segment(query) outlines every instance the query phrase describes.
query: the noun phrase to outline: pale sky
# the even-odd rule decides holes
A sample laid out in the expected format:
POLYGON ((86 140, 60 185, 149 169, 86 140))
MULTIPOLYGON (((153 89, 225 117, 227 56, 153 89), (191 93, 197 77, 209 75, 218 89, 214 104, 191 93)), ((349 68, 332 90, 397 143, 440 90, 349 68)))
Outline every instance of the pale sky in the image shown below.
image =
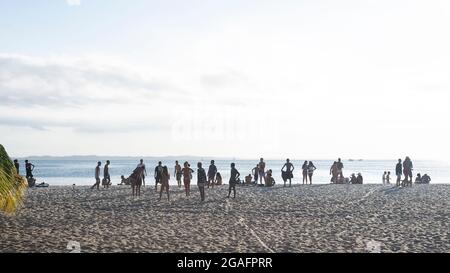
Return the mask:
POLYGON ((450 2, 405 0, 279 1, 226 0, 222 1, 66 0, 0 0, 0 141, 12 156, 45 155, 118 155, 143 156, 188 155, 247 158, 352 158, 379 159, 404 158, 445 160, 449 157, 450 123, 449 99, 450 95, 450 2))

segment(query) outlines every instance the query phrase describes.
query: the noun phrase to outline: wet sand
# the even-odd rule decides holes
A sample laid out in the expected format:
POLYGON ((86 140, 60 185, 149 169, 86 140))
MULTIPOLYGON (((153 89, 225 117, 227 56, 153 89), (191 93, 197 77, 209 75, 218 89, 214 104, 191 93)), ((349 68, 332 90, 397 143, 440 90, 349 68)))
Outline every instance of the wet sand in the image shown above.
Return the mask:
POLYGON ((24 206, 15 216, 0 215, 0 252, 70 252, 67 248, 69 241, 79 242, 81 252, 387 252, 450 252, 450 185, 415 185, 411 188, 396 188, 392 186, 372 185, 297 185, 285 188, 278 186, 271 188, 248 186, 237 186, 237 199, 226 199, 228 185, 206 190, 206 201, 201 203, 197 187, 193 185, 191 196, 185 197, 183 189, 171 186, 171 202, 164 198, 159 202, 153 186, 147 186, 142 197, 132 197, 130 188, 126 186, 114 186, 107 190, 91 190, 87 187, 57 187, 29 189, 24 206))

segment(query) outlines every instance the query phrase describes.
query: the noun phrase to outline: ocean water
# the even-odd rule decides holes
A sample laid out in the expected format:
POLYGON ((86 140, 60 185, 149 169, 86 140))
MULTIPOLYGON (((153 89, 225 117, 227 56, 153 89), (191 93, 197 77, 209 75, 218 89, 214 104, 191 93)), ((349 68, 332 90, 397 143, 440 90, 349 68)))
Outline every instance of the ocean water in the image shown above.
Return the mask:
MULTIPOLYGON (((94 175, 94 170, 99 159, 36 159, 30 161, 35 165, 35 169, 33 173, 38 182, 45 182, 51 185, 90 185, 95 182, 94 175)), ((381 183, 383 171, 391 171, 391 183, 395 183, 395 166, 398 161, 394 160, 371 160, 355 161, 343 160, 344 166, 344 176, 347 177, 354 173, 356 174, 360 172, 364 178, 364 183, 381 183)), ((432 183, 450 183, 450 164, 436 161, 413 161, 414 166, 413 173, 414 176, 418 173, 431 175, 432 183)), ((139 162, 139 158, 129 158, 125 159, 111 159, 110 172, 111 178, 113 185, 120 183, 120 175, 128 177, 139 162)), ((329 169, 334 160, 312 160, 317 168, 313 177, 313 184, 326 184, 330 183, 329 169)), ((176 180, 173 178, 174 162, 174 158, 161 158, 159 159, 145 160, 148 176, 146 179, 146 185, 154 185, 153 172, 156 165, 159 160, 163 162, 163 165, 167 165, 171 174, 170 185, 176 184, 176 180)), ((266 160, 266 169, 273 169, 273 176, 278 184, 283 183, 281 176, 281 168, 285 162, 284 160, 266 160)), ((234 160, 236 167, 241 174, 241 178, 251 173, 251 169, 258 163, 258 159, 254 160, 234 160)), ((222 175, 224 181, 226 184, 229 178, 231 160, 215 160, 218 170, 222 175)), ((295 165, 293 184, 302 183, 302 179, 301 166, 305 160, 290 160, 295 165)), ((192 169, 196 170, 198 159, 189 161, 192 169)), ((201 160, 203 167, 207 170, 210 159, 201 160)), ((24 164, 22 158, 20 161, 21 167, 20 172, 24 174, 24 164)), ((103 165, 106 159, 100 159, 102 162, 102 173, 103 171, 103 165)), ((196 184, 196 175, 194 172, 194 177, 193 184, 196 184)), ((186 161, 180 157, 179 162, 186 161)))

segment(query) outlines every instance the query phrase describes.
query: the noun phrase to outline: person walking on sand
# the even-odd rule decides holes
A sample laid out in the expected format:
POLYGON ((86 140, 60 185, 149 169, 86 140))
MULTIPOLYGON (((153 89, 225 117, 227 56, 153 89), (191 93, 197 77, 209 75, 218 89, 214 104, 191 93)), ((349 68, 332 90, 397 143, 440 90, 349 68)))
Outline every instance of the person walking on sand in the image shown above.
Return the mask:
POLYGON ((155 185, 155 190, 157 193, 157 189, 158 183, 161 183, 162 172, 163 168, 162 163, 163 162, 159 161, 157 166, 156 166, 154 171, 155 185))
POLYGON ((14 159, 14 166, 18 175, 20 175, 19 169, 20 167, 20 165, 17 159, 14 159))
POLYGON ((32 173, 35 167, 34 165, 27 160, 25 160, 26 179, 28 180, 32 178, 33 178, 33 174, 32 173))
POLYGON ((214 186, 214 182, 217 171, 217 167, 215 165, 215 161, 213 160, 211 160, 210 165, 208 169, 208 178, 207 183, 209 189, 210 185, 211 185, 212 189, 214 186))
POLYGON ((286 163, 283 166, 281 170, 282 174, 282 177, 284 181, 284 187, 286 187, 286 181, 289 180, 289 187, 291 187, 291 181, 293 177, 293 172, 295 168, 293 164, 291 162, 290 164, 290 159, 286 159, 286 163), (285 172, 284 170, 285 168, 285 172))
POLYGON ((386 177, 387 173, 385 170, 382 176, 382 184, 385 185, 386 183, 386 177))
MULTIPOLYGON (((229 183, 229 192, 227 198, 229 198, 232 190, 233 190, 234 195, 233 196, 234 199, 236 196, 236 191, 235 187, 237 183, 240 176, 240 174, 236 168, 235 167, 235 163, 231 163, 231 171, 229 183)), ((261 159, 262 161, 262 158, 261 159)))
MULTIPOLYGON (((197 172, 197 185, 199 189, 201 199, 202 203, 205 199, 205 185, 207 182, 207 178, 205 170, 202 168, 202 164, 203 163, 199 162, 197 164, 198 169, 197 172)), ((213 165, 213 162, 212 163, 213 165)))
POLYGON ((254 184, 257 184, 258 180, 258 166, 259 166, 257 163, 256 168, 255 166, 252 170, 252 174, 254 177, 254 184))
POLYGON ((109 188, 110 184, 111 186, 111 181, 110 177, 109 170, 110 161, 108 160, 107 160, 105 165, 104 167, 104 171, 103 173, 104 177, 103 182, 104 180, 104 186, 105 188, 109 188))
POLYGON ((95 183, 91 188, 92 189, 97 188, 97 190, 99 190, 100 182, 100 170, 101 162, 99 162, 101 161, 97 162, 97 165, 95 169, 95 178, 96 182, 95 183))
POLYGON ((396 177, 397 175, 396 186, 399 187, 400 187, 401 183, 401 178, 403 170, 402 169, 402 160, 400 159, 398 159, 398 163, 396 165, 396 177))
POLYGON ((308 167, 307 170, 308 175, 310 183, 311 186, 312 183, 312 177, 314 172, 317 168, 315 166, 312 161, 309 161, 308 167))
POLYGON ((161 179, 161 186, 159 200, 160 201, 162 197, 163 191, 166 190, 168 200, 170 203, 169 189, 169 185, 170 175, 167 166, 164 166, 162 170, 161 179))
POLYGON ((182 172, 182 168, 178 161, 175 161, 174 173, 174 177, 176 177, 177 183, 179 188, 181 188, 181 182, 182 172))
POLYGON ((142 166, 140 167, 136 167, 132 174, 130 176, 130 182, 132 189, 132 195, 133 197, 140 196, 142 183, 143 183, 142 178, 142 173, 144 170, 142 166))
POLYGON ((390 182, 390 171, 388 171, 386 177, 386 182, 389 186, 390 182))
POLYGON ((141 174, 142 176, 142 186, 145 187, 145 176, 147 176, 146 168, 144 163, 142 158, 141 160, 140 158, 140 162, 137 166, 137 168, 141 168, 142 170, 141 174))
POLYGON ((404 161, 403 164, 403 172, 405 177, 404 182, 405 180, 405 185, 411 185, 412 187, 412 175, 413 165, 411 159, 407 156, 404 161))
POLYGON ((260 184, 263 184, 262 181, 265 180, 265 169, 266 165, 263 159, 264 158, 260 158, 260 162, 258 164, 258 176, 260 180, 260 184))
POLYGON ((189 163, 188 162, 184 162, 184 168, 182 169, 184 186, 185 188, 186 196, 190 196, 190 183, 192 178, 192 174, 194 171, 189 167, 189 163))

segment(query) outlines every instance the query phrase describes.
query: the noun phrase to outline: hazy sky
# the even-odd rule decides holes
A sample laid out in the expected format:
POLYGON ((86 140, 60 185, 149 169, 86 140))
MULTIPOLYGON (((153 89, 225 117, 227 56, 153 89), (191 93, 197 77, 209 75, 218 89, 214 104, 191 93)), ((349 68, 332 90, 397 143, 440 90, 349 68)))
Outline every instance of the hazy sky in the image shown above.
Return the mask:
POLYGON ((450 88, 450 2, 405 0, 305 1, 227 1, 59 0, 0 0, 0 141, 13 156, 40 155, 183 155, 226 156, 244 158, 336 158, 396 158, 408 155, 416 159, 445 159, 449 156, 450 124, 449 96, 450 88))

